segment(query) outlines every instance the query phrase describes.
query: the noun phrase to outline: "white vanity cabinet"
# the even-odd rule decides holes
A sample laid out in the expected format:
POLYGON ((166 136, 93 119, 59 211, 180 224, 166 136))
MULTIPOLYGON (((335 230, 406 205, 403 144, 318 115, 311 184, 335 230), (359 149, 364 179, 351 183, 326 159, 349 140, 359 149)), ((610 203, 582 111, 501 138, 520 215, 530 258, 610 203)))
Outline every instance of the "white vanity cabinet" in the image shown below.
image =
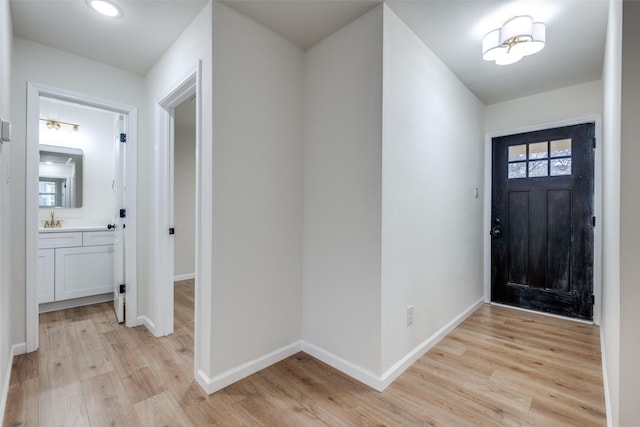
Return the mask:
POLYGON ((55 272, 54 266, 55 264, 54 249, 38 249, 38 287, 37 298, 39 304, 51 302, 55 300, 54 288, 55 272))
POLYGON ((39 233, 38 268, 38 303, 47 303, 104 294, 112 293, 114 288, 114 231, 104 231, 44 232, 39 233))

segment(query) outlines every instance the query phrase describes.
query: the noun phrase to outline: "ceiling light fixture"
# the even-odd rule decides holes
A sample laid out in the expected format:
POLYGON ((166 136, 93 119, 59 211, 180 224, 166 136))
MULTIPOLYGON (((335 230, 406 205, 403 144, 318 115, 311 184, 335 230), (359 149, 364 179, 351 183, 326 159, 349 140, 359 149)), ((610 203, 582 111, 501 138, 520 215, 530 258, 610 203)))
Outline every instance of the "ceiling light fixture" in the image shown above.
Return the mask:
POLYGON ((114 3, 108 0, 87 0, 87 3, 92 9, 105 16, 112 17, 118 17, 122 16, 122 12, 120 8, 114 3))
POLYGON ((41 118, 40 121, 42 121, 46 122, 46 125, 48 129, 53 130, 58 130, 60 129, 62 125, 67 125, 71 127, 72 127, 73 131, 78 132, 79 130, 79 124, 71 123, 60 121, 49 119, 45 119, 41 118))
POLYGON ((534 22, 532 17, 527 15, 513 17, 505 22, 502 27, 491 31, 484 36, 482 49, 483 59, 489 61, 494 61, 499 65, 506 65, 514 63, 518 61, 524 57, 538 52, 544 48, 546 35, 545 28, 545 24, 541 22, 534 22))

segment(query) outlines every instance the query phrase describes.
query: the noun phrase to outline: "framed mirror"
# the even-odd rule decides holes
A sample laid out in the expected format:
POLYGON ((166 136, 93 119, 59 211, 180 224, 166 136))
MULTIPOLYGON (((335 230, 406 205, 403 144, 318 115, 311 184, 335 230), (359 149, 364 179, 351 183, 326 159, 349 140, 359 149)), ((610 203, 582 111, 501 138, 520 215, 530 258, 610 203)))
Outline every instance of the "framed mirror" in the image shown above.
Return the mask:
POLYGON ((40 159, 39 164, 39 208, 82 208, 83 180, 83 151, 79 149, 41 144, 39 148, 40 159))

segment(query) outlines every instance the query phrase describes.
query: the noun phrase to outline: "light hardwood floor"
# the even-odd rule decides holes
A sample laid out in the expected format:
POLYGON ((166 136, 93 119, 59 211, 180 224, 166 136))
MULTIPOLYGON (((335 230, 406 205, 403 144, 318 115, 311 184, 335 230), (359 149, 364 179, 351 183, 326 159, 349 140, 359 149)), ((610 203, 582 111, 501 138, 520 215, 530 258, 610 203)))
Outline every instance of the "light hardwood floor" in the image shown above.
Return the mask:
POLYGON ((111 425, 134 426, 204 425, 325 426, 415 426, 419 425, 458 426, 606 426, 603 391, 598 327, 489 305, 483 306, 411 367, 383 393, 378 393, 302 352, 207 397, 192 379, 193 337, 193 280, 176 284, 176 334, 156 339, 143 327, 127 328, 115 323, 109 303, 40 315, 40 351, 15 358, 4 426, 96 426, 111 425))

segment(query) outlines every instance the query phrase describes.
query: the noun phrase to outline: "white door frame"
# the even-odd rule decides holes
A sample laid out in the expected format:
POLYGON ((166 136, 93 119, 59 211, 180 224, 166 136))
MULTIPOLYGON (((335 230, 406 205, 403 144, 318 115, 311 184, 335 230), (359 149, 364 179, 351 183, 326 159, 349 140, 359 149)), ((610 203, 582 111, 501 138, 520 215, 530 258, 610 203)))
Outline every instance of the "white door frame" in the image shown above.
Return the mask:
POLYGON ((190 70, 157 101, 155 111, 156 123, 154 179, 155 183, 155 199, 154 208, 155 214, 152 264, 151 268, 156 291, 153 297, 154 324, 150 329, 155 336, 163 336, 173 333, 174 329, 174 241, 168 230, 173 226, 173 179, 175 131, 174 120, 174 109, 184 101, 195 95, 196 125, 196 142, 195 253, 194 355, 194 375, 198 371, 200 342, 201 318, 200 302, 201 298, 201 246, 202 172, 201 69, 201 60, 190 70))
POLYGON ((125 239, 127 257, 126 280, 127 287, 126 306, 126 327, 138 326, 137 303, 137 227, 136 184, 137 146, 137 108, 135 107, 32 82, 28 82, 27 93, 26 165, 26 224, 25 233, 26 255, 26 336, 27 352, 38 350, 39 328, 37 293, 37 258, 39 225, 38 217, 39 131, 40 96, 47 97, 107 110, 128 116, 127 143, 129 147, 126 162, 127 191, 126 195, 127 209, 127 227, 125 232, 132 237, 125 239))
POLYGON ((602 115, 590 115, 583 117, 501 131, 485 134, 485 165, 484 186, 485 190, 483 231, 484 235, 484 290, 485 302, 491 302, 491 239, 489 235, 489 230, 491 222, 492 154, 492 139, 498 137, 586 123, 595 123, 595 136, 597 141, 594 162, 594 214, 596 218, 596 226, 594 230, 594 265, 593 290, 595 299, 593 309, 593 323, 600 325, 602 303, 601 299, 602 291, 602 202, 603 177, 602 140, 602 115))

